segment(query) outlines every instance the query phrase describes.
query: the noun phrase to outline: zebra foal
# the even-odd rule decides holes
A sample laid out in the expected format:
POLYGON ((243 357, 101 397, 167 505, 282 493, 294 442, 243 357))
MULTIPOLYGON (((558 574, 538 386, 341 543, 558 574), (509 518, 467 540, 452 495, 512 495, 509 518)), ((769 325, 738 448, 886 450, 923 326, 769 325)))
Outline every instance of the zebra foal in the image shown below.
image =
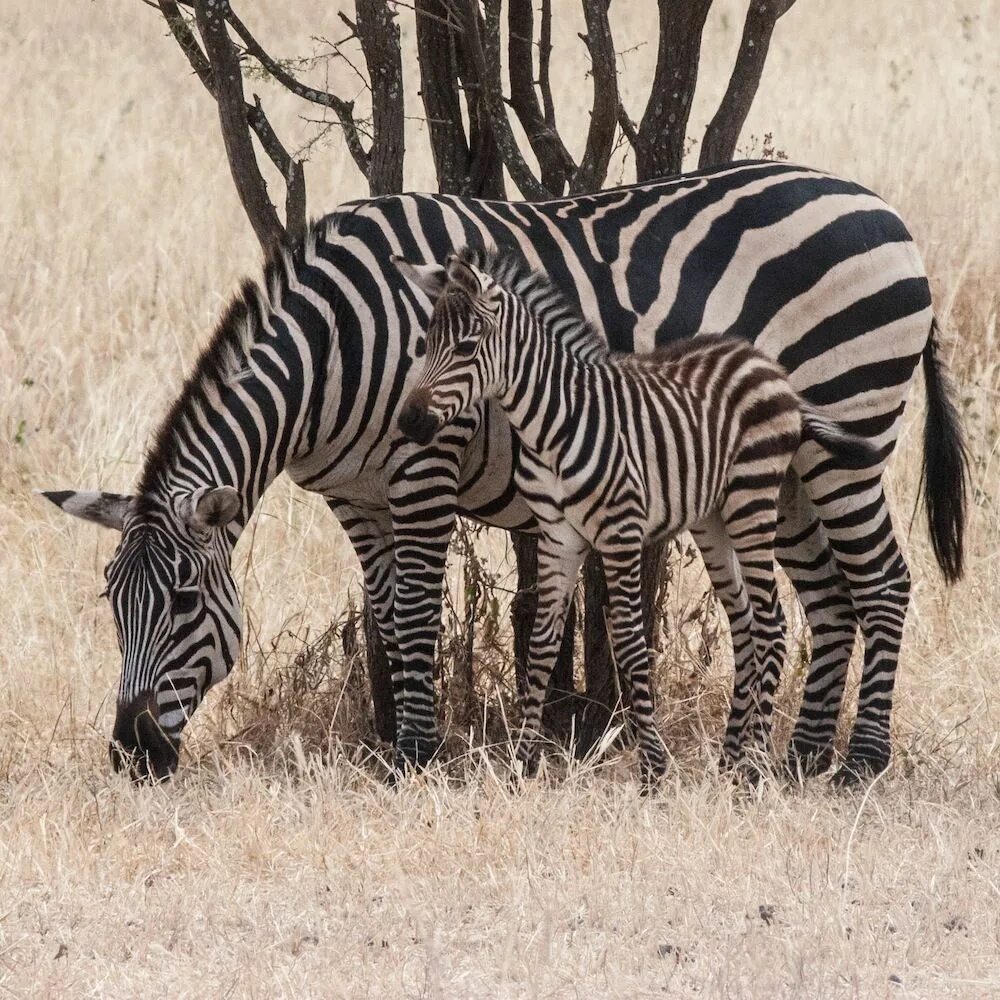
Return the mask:
POLYGON ((773 569, 779 490, 803 438, 812 439, 845 463, 871 462, 874 449, 809 404, 793 389, 783 368, 742 339, 707 334, 643 356, 610 353, 605 340, 540 272, 528 271, 512 258, 468 249, 448 258, 445 268, 396 260, 398 268, 435 302, 428 329, 426 367, 402 411, 398 424, 405 436, 426 446, 443 426, 482 399, 497 399, 521 444, 517 483, 539 524, 539 603, 530 643, 530 667, 519 756, 533 767, 547 683, 561 644, 565 617, 580 566, 590 547, 601 553, 608 585, 611 641, 615 659, 629 683, 645 779, 656 778, 665 770, 665 752, 654 722, 641 604, 641 555, 644 543, 688 529, 704 547, 727 552, 728 583, 721 591, 731 626, 736 662, 733 701, 724 744, 724 760, 738 764, 749 747, 766 748, 768 712, 759 713, 763 678, 782 669, 783 634, 773 569))

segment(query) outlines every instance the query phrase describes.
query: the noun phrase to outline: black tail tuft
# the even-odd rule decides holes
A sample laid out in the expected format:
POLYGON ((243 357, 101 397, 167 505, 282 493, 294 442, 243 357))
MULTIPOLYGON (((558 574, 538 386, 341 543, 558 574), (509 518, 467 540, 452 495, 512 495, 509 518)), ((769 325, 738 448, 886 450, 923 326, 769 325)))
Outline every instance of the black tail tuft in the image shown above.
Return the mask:
POLYGON ((850 432, 838 422, 825 416, 805 400, 800 399, 800 410, 802 418, 804 436, 817 442, 832 455, 846 468, 868 468, 878 463, 881 458, 880 452, 866 439, 850 432))
POLYGON ((926 501, 929 531, 934 554, 947 582, 955 583, 963 574, 965 524, 969 473, 968 458, 951 380, 938 355, 938 324, 934 319, 928 341, 923 352, 923 364, 926 386, 927 407, 920 489, 926 501))

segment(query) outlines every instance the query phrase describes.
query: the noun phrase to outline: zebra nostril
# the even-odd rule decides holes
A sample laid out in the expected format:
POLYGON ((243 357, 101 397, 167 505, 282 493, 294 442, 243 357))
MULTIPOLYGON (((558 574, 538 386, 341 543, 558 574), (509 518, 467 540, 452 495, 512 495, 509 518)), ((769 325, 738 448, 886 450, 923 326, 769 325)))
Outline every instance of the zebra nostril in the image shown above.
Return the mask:
POLYGON ((109 750, 112 767, 117 772, 128 771, 133 781, 159 781, 169 778, 176 769, 179 755, 179 743, 164 732, 158 721, 158 713, 154 698, 139 698, 128 704, 119 706, 109 750))
POLYGON ((398 425, 400 430, 407 438, 420 444, 428 444, 433 438, 438 428, 438 421, 425 407, 417 403, 411 403, 404 408, 399 418, 398 425))
POLYGON ((418 425, 420 417, 421 408, 412 403, 405 406, 400 415, 398 421, 398 426, 401 432, 407 437, 411 437, 413 429, 418 425))

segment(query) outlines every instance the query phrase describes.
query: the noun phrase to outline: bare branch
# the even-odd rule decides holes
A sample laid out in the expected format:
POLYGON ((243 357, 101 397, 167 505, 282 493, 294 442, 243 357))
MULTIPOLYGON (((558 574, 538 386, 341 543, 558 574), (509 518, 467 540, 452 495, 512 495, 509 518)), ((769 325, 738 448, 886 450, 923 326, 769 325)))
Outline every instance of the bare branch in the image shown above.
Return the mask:
POLYGON ((574 194, 599 190, 604 183, 614 143, 619 103, 614 45, 609 22, 607 0, 582 0, 587 28, 587 45, 592 59, 593 98, 591 118, 584 155, 570 186, 570 192, 574 194))
POLYGON ((206 89, 214 96, 214 87, 211 66, 178 6, 173 0, 158 0, 158 7, 179 46, 206 89))
POLYGON ((475 58, 473 48, 478 45, 484 29, 483 19, 476 8, 467 15, 475 18, 477 32, 473 34, 464 31, 454 36, 458 57, 459 75, 465 94, 469 126, 469 144, 470 154, 464 193, 472 196, 502 199, 506 197, 502 159, 497 143, 485 97, 484 83, 480 75, 481 61, 475 58))
POLYGON ((637 147, 639 139, 637 130, 635 124, 629 116, 619 94, 617 113, 618 124, 625 138, 634 151, 637 147))
POLYGON ((448 0, 416 0, 416 35, 422 99, 426 116, 431 148, 439 189, 442 193, 461 194, 465 191, 470 153, 463 120, 458 81, 459 69, 455 34, 461 27, 450 15, 448 0))
POLYGON ((306 193, 303 164, 290 155, 278 138, 264 112, 259 98, 255 93, 253 105, 246 105, 247 120, 257 136, 263 148, 282 175, 286 186, 285 211, 285 229, 288 241, 294 245, 304 240, 307 226, 306 193))
POLYGON ((659 20, 659 38, 657 63, 649 99, 639 127, 636 154, 637 178, 642 181, 682 170, 686 129, 697 80, 701 38, 712 0, 658 0, 659 20))
POLYGON ((536 178, 522 155, 510 125, 503 99, 500 46, 501 26, 501 0, 485 0, 485 30, 480 38, 478 19, 478 3, 474 0, 462 0, 467 51, 476 62, 479 77, 484 87, 484 101, 503 161, 512 179, 524 197, 530 200, 540 200, 551 196, 551 192, 536 178))
POLYGON ((368 155, 362 145, 353 113, 353 102, 346 101, 330 93, 303 84, 277 63, 262 47, 231 8, 228 0, 222 0, 226 12, 226 18, 242 41, 248 53, 255 58, 276 81, 300 98, 330 108, 336 115, 342 127, 349 152, 362 173, 368 177, 368 155))
POLYGON ((740 48, 725 95, 706 130, 699 158, 699 167, 706 167, 726 162, 732 159, 739 136, 757 92, 764 67, 773 31, 778 19, 791 8, 796 0, 753 0, 747 12, 740 48))
POLYGON ((265 252, 284 239, 284 229, 268 196, 265 182, 258 165, 249 131, 243 91, 241 69, 236 50, 227 32, 226 17, 229 12, 229 0, 195 0, 195 10, 197 23, 213 73, 214 89, 225 147, 235 185, 244 209, 265 252))
POLYGON ((542 96, 543 110, 545 121, 551 131, 557 134, 554 103, 551 89, 550 64, 552 47, 551 36, 551 0, 541 0, 541 11, 539 49, 539 86, 542 96))
MULTIPOLYGON (((534 16, 531 0, 510 0, 508 14, 508 72, 511 90, 510 102, 525 132, 532 149, 539 162, 542 184, 555 195, 563 194, 569 178, 576 172, 576 165, 554 126, 544 114, 535 91, 533 65, 533 38, 534 16)), ((545 64, 545 77, 548 73, 547 54, 545 64)))

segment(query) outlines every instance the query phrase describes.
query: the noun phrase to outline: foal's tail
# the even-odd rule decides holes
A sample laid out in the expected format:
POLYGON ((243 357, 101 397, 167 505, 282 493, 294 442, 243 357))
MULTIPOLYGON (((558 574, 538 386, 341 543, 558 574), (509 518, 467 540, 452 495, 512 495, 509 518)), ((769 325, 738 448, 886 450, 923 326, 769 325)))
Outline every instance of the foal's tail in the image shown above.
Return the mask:
POLYGON ((816 441, 836 458, 850 468, 864 468, 876 464, 881 458, 881 452, 866 439, 849 431, 839 422, 826 416, 800 396, 799 405, 802 421, 803 437, 816 441))

